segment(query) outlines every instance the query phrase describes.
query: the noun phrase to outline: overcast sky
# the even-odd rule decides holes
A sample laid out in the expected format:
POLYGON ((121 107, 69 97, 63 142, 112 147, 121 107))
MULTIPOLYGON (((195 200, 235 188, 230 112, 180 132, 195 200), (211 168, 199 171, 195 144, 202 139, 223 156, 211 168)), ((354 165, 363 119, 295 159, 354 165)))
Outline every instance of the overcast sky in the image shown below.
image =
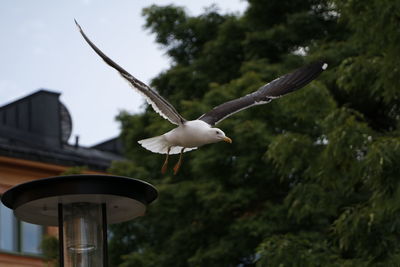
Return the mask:
POLYGON ((242 0, 185 0, 181 1, 153 0, 77 0, 65 1, 43 0, 0 0, 0 106, 30 94, 41 88, 61 93, 61 100, 71 113, 73 124, 73 135, 80 135, 80 144, 89 146, 119 135, 119 125, 114 119, 122 109, 134 113, 140 112, 143 100, 116 72, 109 67, 92 51, 79 34, 73 21, 75 17, 91 40, 115 61, 139 79, 147 83, 168 67, 169 61, 161 47, 154 42, 154 36, 143 29, 144 19, 141 15, 141 10, 153 4, 162 5, 172 4, 184 6, 191 15, 197 15, 215 2, 222 13, 231 12, 243 12, 248 4, 242 0))

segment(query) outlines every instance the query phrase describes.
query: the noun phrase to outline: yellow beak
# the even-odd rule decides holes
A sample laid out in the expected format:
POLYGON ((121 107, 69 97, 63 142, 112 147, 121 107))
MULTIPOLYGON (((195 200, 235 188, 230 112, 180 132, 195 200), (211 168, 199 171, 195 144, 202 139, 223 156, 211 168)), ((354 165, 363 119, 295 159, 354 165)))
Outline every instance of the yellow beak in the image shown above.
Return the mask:
POLYGON ((231 139, 228 137, 224 137, 223 140, 224 141, 228 143, 232 143, 232 139, 231 139))

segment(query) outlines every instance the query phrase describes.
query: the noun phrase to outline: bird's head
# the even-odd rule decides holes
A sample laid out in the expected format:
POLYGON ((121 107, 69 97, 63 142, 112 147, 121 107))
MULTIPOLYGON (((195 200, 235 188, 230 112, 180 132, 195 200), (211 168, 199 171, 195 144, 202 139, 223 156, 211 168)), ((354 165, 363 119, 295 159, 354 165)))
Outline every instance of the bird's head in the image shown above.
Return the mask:
POLYGON ((214 141, 215 139, 215 142, 224 141, 230 143, 232 143, 232 140, 228 137, 227 137, 223 131, 217 128, 210 128, 209 133, 211 136, 214 141))

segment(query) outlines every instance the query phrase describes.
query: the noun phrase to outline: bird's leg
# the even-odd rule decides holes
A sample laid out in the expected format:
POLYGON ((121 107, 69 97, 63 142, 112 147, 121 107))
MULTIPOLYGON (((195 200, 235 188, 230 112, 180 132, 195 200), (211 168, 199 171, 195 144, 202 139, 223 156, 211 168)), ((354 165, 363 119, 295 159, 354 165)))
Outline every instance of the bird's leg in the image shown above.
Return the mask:
POLYGON ((178 162, 176 164, 173 169, 174 170, 174 174, 175 176, 178 172, 180 168, 182 161, 182 156, 184 152, 184 149, 186 148, 182 148, 180 154, 178 162))
POLYGON ((168 147, 166 158, 164 162, 161 170, 162 174, 165 174, 167 170, 169 155, 171 147, 168 147))

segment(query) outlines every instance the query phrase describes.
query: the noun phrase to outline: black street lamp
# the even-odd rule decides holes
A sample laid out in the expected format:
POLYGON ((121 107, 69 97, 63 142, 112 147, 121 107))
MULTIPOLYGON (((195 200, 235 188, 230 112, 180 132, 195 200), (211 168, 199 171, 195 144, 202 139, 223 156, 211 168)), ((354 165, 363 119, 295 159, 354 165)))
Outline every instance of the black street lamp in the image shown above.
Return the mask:
POLYGON ((59 227, 59 240, 60 246, 59 250, 61 267, 74 266, 90 267, 107 266, 108 259, 107 252, 107 224, 123 222, 144 215, 147 205, 156 199, 158 195, 157 191, 152 185, 139 180, 125 177, 105 175, 73 175, 40 179, 15 186, 6 191, 1 198, 4 205, 14 210, 15 216, 24 221, 35 224, 59 227))

